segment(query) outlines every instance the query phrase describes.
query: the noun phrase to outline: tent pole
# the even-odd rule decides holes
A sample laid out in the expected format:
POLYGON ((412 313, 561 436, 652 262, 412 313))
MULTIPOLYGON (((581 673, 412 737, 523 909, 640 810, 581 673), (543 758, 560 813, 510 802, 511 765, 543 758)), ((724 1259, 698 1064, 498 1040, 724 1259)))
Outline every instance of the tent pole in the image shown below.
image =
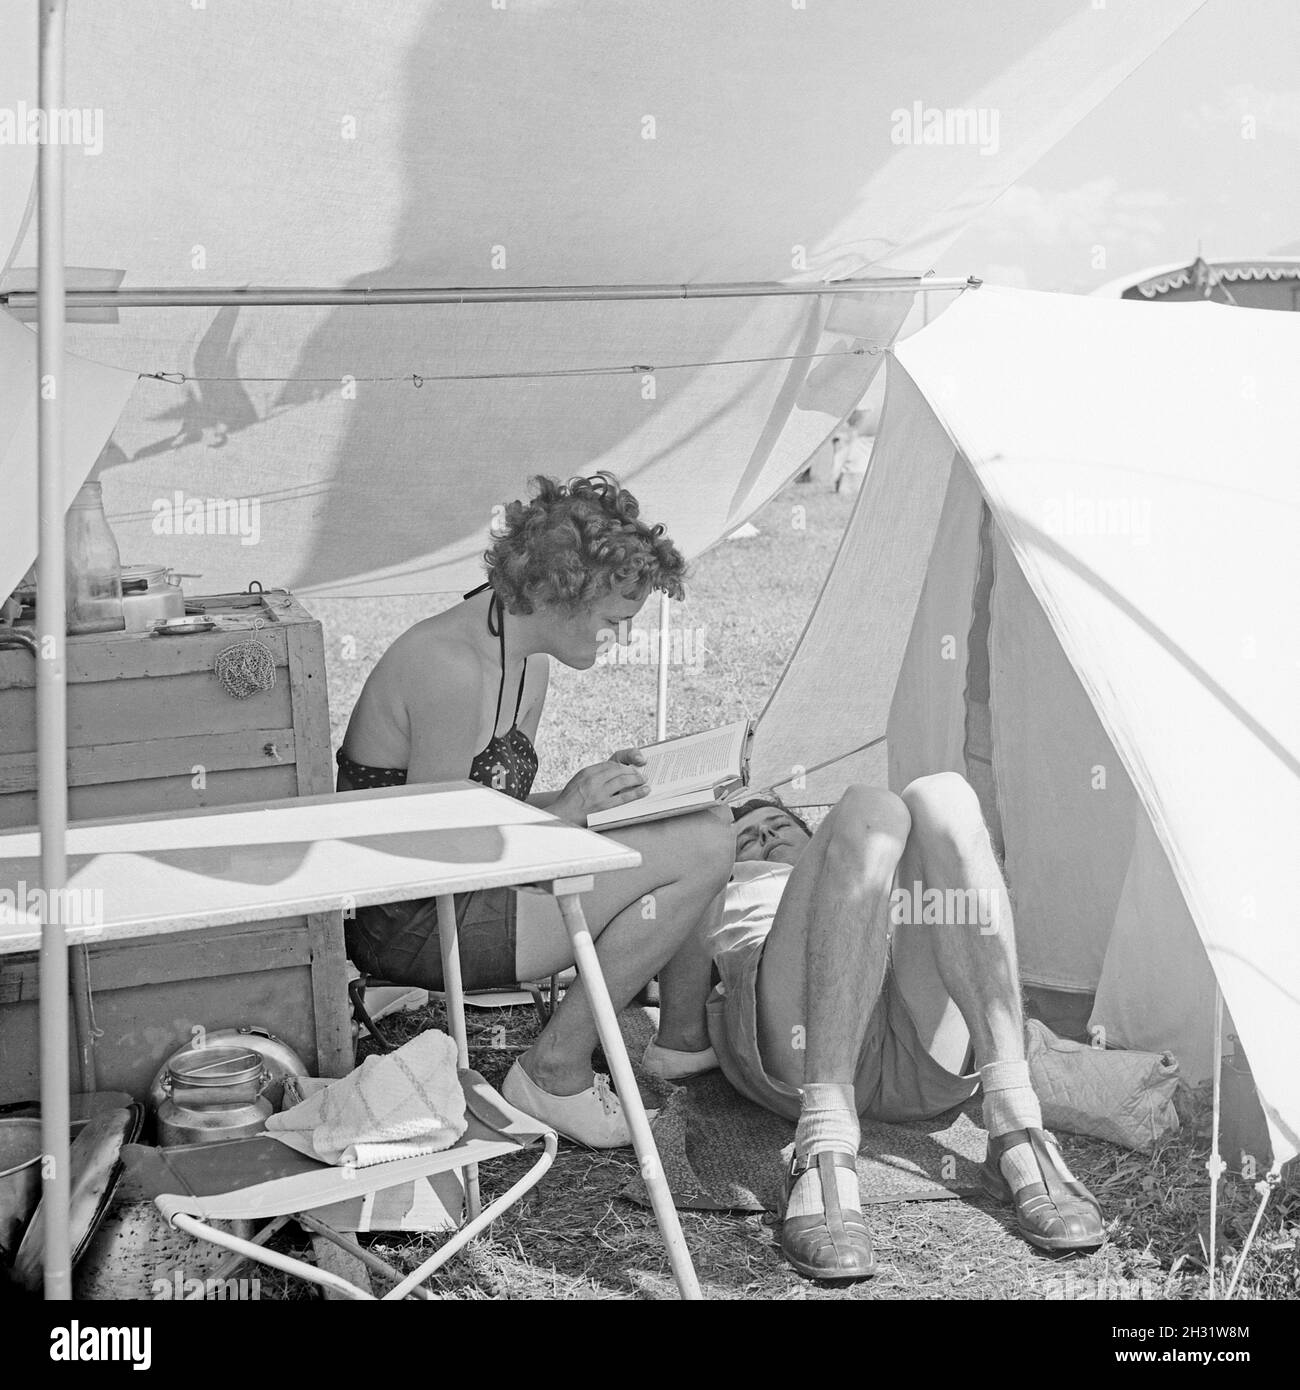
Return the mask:
MULTIPOLYGON (((38 471, 39 525, 38 585, 43 599, 37 611, 39 650, 36 666, 38 772, 38 811, 43 901, 40 959, 40 1084, 44 1211, 44 1295, 47 1300, 71 1300, 69 1224, 70 1181, 69 1154, 70 1113, 68 1011, 69 960, 61 905, 66 881, 66 643, 64 545, 65 514, 61 450, 64 299, 62 146, 47 139, 38 148, 38 471)), ((40 0, 39 105, 48 118, 63 106, 65 0, 40 0)))
POLYGON ((1210 1199, 1209 1278, 1208 1295, 1211 1300, 1215 1297, 1217 1246, 1217 1206, 1219 1182, 1224 1166, 1219 1147, 1219 1137, 1221 1098, 1222 1045, 1223 1000, 1221 990, 1216 981, 1215 1000, 1212 1099, 1212 1134, 1211 1153, 1206 1165, 1211 1180, 1210 1199))
POLYGON ((663 741, 666 737, 667 704, 668 700, 669 614, 669 599, 667 594, 661 591, 659 605, 658 659, 656 715, 656 741, 663 741))
MULTIPOLYGON (((791 284, 776 281, 565 286, 357 288, 298 287, 217 287, 193 289, 150 287, 108 290, 67 290, 66 299, 68 309, 95 308, 241 306, 379 306, 431 304, 588 302, 769 297, 799 297, 887 292, 915 293, 919 290, 959 290, 978 288, 983 281, 975 277, 948 277, 894 276, 791 284)), ((0 302, 13 310, 34 308, 37 297, 30 291, 0 293, 0 302)))
POLYGON ((1244 1243, 1225 1297, 1228 1301, 1233 1298, 1237 1285, 1263 1216, 1264 1210, 1279 1175, 1271 1171, 1267 1176, 1255 1185, 1261 1199, 1247 1237, 1244 1243))

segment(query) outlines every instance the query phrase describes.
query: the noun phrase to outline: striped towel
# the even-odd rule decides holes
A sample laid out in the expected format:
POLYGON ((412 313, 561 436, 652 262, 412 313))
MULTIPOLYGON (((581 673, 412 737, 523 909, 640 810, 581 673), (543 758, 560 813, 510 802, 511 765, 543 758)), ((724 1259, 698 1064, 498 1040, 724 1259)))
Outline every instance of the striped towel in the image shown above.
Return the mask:
POLYGON ((458 1078, 455 1043, 443 1032, 428 1029, 388 1055, 370 1057, 349 1076, 330 1083, 290 1109, 267 1119, 266 1133, 302 1153, 331 1164, 359 1167, 436 1152, 453 1146, 467 1129, 464 1094, 458 1078))

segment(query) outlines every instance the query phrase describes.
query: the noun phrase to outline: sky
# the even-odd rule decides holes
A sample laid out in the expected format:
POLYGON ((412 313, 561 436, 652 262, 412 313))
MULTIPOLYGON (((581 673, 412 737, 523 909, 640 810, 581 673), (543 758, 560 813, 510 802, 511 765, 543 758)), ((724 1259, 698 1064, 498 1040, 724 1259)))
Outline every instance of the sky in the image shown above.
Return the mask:
POLYGON ((1207 4, 961 235, 935 265, 938 275, 976 274, 995 284, 1085 294, 1114 279, 1152 266, 1192 260, 1199 243, 1207 260, 1300 253, 1300 0, 1208 0, 1207 4))

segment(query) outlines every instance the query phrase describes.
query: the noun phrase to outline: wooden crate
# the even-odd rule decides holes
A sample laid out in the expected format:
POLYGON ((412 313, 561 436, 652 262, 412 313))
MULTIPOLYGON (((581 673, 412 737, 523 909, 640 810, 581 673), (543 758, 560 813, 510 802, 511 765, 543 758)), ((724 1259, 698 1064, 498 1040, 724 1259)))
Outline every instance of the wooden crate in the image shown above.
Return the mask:
MULTIPOLYGON (((236 804, 333 791, 330 728, 321 626, 284 590, 260 595, 216 595, 197 600, 220 625, 211 633, 165 638, 127 632, 70 637, 67 657, 69 818, 74 820, 236 804), (253 636, 274 653, 274 688, 238 700, 226 692, 212 670, 218 650, 253 636)), ((97 1084, 141 1096, 164 1057, 190 1040, 192 1030, 252 1024, 267 1027, 295 1048, 316 1075, 344 1075, 352 1060, 340 913, 332 913, 91 947, 90 978, 99 1037, 96 1048, 97 1084)), ((0 830, 36 824, 35 662, 27 650, 0 649, 0 830)), ((35 955, 0 956, 0 1103, 35 1095, 38 1082, 37 972, 35 955)))
MULTIPOLYGON (((81 819, 216 806, 332 791, 333 785, 326 679, 321 626, 286 592, 263 595, 217 595, 198 600, 222 626, 210 633, 163 639, 138 633, 96 634, 69 638, 67 655, 69 818, 81 819), (212 669, 219 650, 253 636, 272 651, 277 671, 273 689, 239 700, 225 692, 212 669)), ((36 825, 35 662, 24 649, 0 649, 0 830, 36 825)))

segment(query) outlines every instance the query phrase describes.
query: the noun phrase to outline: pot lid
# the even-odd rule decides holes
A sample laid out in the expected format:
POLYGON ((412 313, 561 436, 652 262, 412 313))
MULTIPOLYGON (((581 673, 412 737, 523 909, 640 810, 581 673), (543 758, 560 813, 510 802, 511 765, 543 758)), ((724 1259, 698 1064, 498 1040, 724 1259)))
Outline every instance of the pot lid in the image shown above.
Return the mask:
POLYGON ((124 564, 120 566, 121 579, 123 583, 148 583, 164 581, 171 569, 168 565, 146 564, 124 564))
POLYGON ((219 1087, 255 1080, 262 1071, 262 1058, 260 1053, 248 1047, 196 1047, 185 1050, 172 1059, 167 1068, 173 1083, 194 1087, 219 1087))

